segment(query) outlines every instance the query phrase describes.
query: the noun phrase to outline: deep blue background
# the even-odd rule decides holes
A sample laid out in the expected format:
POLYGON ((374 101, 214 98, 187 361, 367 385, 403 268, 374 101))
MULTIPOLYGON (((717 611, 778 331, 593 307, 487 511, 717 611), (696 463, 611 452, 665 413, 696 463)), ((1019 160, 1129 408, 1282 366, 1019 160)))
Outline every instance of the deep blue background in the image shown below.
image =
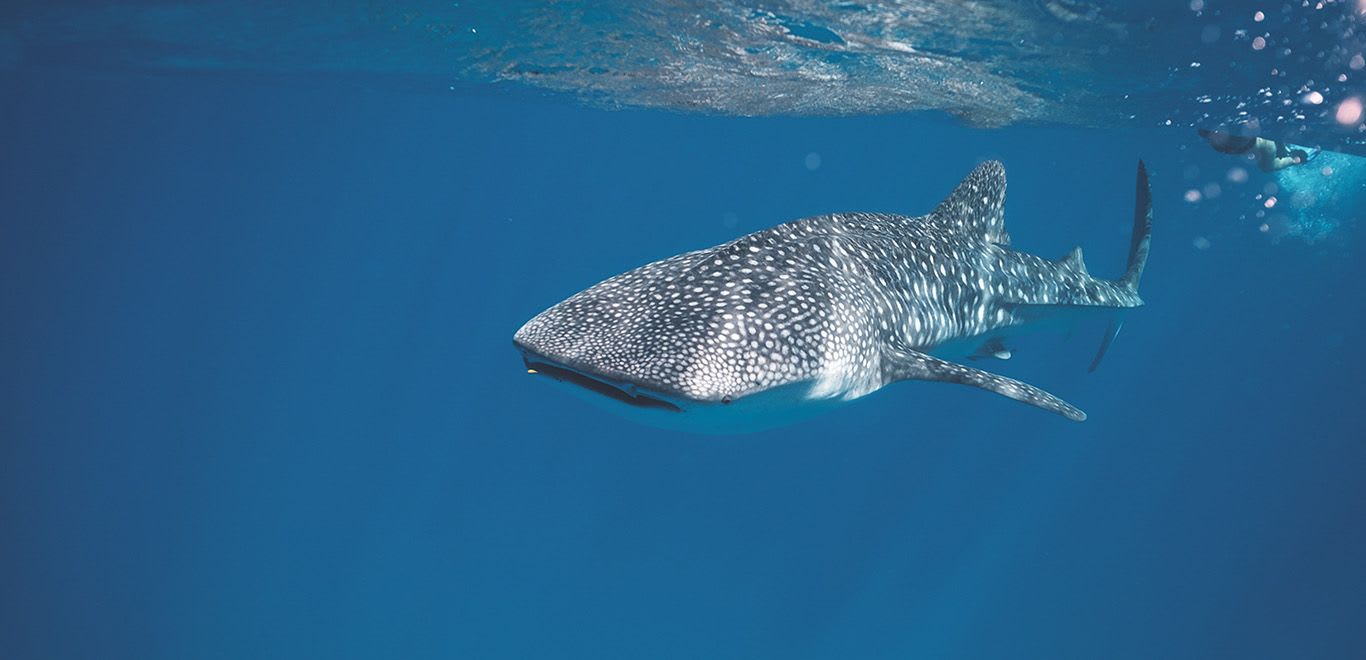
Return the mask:
POLYGON ((0 646, 13 658, 464 657, 468 658, 1355 657, 1366 647, 1366 478, 1361 227, 1350 223, 1319 244, 1270 239, 1249 216, 1264 176, 1197 205, 1181 197, 1230 166, 1186 133, 1034 128, 976 131, 936 116, 827 119, 743 119, 584 109, 560 98, 486 87, 436 91, 353 79, 103 75, 24 69, 0 73, 0 434, 0 646), (1002 158, 1011 176, 1006 222, 1019 248, 1056 258, 1080 242, 1093 273, 1118 275, 1127 249, 1135 159, 1149 160, 1157 199, 1155 242, 1138 310, 1097 374, 1084 373, 1100 335, 1087 331, 992 367, 1052 390, 1091 414, 1082 425, 971 388, 903 383, 827 416, 774 432, 734 437, 688 436, 633 426, 524 373, 509 338, 526 318, 589 284, 638 264, 806 215, 843 209, 925 213, 981 158, 1002 158))

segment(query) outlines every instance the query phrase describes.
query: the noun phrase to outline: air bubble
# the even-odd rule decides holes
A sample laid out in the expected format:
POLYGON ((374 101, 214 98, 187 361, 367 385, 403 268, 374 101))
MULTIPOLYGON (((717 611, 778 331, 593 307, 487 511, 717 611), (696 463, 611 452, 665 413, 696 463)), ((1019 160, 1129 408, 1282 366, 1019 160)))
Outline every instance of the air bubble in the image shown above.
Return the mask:
POLYGON ((1362 116, 1363 108, 1361 100, 1356 97, 1351 97, 1341 102, 1338 106, 1335 115, 1336 120, 1339 124, 1346 125, 1352 125, 1358 123, 1362 116))

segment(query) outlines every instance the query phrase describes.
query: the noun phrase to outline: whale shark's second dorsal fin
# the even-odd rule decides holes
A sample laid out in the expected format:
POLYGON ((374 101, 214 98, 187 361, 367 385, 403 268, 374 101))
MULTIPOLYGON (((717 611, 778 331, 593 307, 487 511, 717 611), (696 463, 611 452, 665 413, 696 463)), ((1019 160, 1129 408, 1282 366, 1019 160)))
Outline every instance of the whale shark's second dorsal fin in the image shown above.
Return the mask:
POLYGON ((999 161, 992 160, 983 163, 973 170, 929 216, 930 221, 946 229, 981 238, 992 243, 1008 245, 1010 241, 1004 226, 1004 200, 1006 184, 1005 169, 999 161))
POLYGON ((1082 248, 1079 246, 1075 248, 1059 261, 1065 267, 1075 272, 1085 275, 1089 275, 1085 265, 1082 252, 1082 248))

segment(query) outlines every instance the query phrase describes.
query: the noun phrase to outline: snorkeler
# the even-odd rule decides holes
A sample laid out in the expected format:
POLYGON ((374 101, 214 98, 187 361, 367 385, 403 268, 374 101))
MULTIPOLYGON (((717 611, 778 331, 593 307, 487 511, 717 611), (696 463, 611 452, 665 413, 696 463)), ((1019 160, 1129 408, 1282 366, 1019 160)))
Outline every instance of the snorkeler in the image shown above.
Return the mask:
POLYGON ((1261 171, 1271 172, 1308 162, 1318 155, 1320 149, 1310 149, 1296 145, 1278 142, 1259 137, 1238 136, 1225 132, 1199 129, 1199 133, 1216 151, 1233 155, 1252 155, 1261 171))

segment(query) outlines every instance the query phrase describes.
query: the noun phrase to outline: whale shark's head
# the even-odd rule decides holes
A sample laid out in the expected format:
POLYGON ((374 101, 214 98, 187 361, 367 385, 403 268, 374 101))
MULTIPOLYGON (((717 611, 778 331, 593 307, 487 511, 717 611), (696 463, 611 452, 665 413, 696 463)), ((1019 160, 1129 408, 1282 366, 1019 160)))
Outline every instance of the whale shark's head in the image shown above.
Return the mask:
MULTIPOLYGON (((656 416, 754 416, 756 409, 774 413, 807 397, 832 357, 832 346, 839 348, 838 316, 829 314, 829 280, 781 237, 764 232, 718 247, 649 264, 596 285, 544 311, 526 323, 513 337, 529 371, 575 386, 579 391, 656 416)), ((678 420, 664 420, 665 426, 678 426, 678 420)))
POLYGON ((575 370, 698 401, 732 400, 769 388, 812 377, 819 369, 828 328, 826 281, 794 259, 794 248, 763 232, 716 248, 681 255, 644 266, 592 286, 535 316, 517 332, 513 340, 521 350, 575 370))

